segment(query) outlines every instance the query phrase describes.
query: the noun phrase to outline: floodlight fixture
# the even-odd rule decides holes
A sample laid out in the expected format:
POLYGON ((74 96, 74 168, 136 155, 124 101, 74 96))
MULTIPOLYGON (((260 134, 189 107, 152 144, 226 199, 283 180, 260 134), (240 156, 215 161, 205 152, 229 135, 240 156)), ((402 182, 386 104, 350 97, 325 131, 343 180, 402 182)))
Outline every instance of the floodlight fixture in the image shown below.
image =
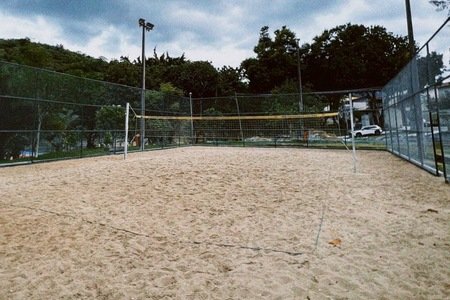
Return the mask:
POLYGON ((154 24, 147 22, 146 25, 146 30, 149 31, 153 29, 154 28, 154 24))

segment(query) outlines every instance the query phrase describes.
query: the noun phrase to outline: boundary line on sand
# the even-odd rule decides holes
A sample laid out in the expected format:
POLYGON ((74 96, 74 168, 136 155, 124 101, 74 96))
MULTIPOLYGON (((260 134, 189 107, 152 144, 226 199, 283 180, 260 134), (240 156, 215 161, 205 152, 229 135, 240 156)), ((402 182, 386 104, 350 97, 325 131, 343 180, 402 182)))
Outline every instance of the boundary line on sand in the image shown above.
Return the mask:
MULTIPOLYGON (((86 223, 105 227, 137 236, 152 238, 149 234, 137 232, 123 228, 120 228, 109 224, 96 221, 92 221, 84 218, 83 217, 79 218, 69 214, 57 212, 41 208, 37 208, 33 207, 8 203, 1 203, 4 205, 13 207, 26 209, 34 211, 38 211, 54 215, 61 217, 67 217, 76 220, 80 220, 86 223)), ((292 256, 297 256, 305 254, 302 252, 289 251, 276 249, 267 248, 255 246, 245 246, 241 245, 220 243, 216 243, 201 241, 187 241, 177 240, 176 242, 172 241, 173 244, 179 243, 193 245, 202 245, 219 247, 226 248, 231 248, 247 250, 258 251, 263 251, 275 253, 281 253, 286 254, 292 256)))

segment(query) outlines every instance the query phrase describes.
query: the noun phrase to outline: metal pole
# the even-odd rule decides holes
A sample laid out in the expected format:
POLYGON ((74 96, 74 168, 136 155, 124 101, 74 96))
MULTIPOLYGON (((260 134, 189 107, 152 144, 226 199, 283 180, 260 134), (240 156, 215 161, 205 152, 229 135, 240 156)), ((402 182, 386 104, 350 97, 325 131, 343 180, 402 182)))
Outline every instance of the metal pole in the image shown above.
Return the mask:
POLYGON ((415 54, 415 46, 413 28, 412 21, 411 8, 410 4, 410 0, 405 0, 406 12, 407 20, 408 38, 410 49, 411 58, 413 58, 415 54))
POLYGON ((240 132, 241 140, 243 144, 244 147, 245 145, 244 136, 243 131, 242 124, 241 120, 240 111, 237 95, 236 91, 235 94, 235 100, 237 111, 237 112, 239 119, 240 132))
POLYGON ((144 149, 145 131, 145 78, 145 60, 146 62, 145 55, 145 26, 143 26, 142 31, 142 57, 141 55, 142 61, 142 80, 141 101, 141 119, 140 123, 141 127, 141 139, 140 137, 141 145, 141 151, 145 150, 144 149))
POLYGON ((299 106, 299 112, 303 112, 304 109, 303 104, 303 98, 302 85, 301 70, 300 51, 299 43, 300 39, 297 39, 297 65, 298 71, 299 89, 299 99, 300 97, 299 106))
POLYGON ((353 108, 352 97, 352 93, 349 93, 350 114, 351 128, 352 147, 353 168, 354 173, 356 173, 356 153, 354 135, 354 123, 353 108))
POLYGON ((129 112, 129 104, 127 101, 126 106, 125 123, 125 133, 124 150, 124 159, 127 159, 128 145, 128 134, 129 112))
POLYGON ((194 144, 194 129, 193 118, 193 114, 192 97, 192 92, 189 93, 190 105, 190 111, 191 121, 190 119, 191 127, 191 144, 194 144))
POLYGON ((146 22, 143 18, 139 19, 139 26, 142 27, 142 80, 141 103, 141 123, 140 121, 141 127, 141 139, 140 137, 141 143, 141 150, 143 151, 145 147, 144 143, 145 139, 145 84, 145 68, 146 64, 145 53, 145 31, 149 31, 153 29, 154 25, 148 22, 146 22))

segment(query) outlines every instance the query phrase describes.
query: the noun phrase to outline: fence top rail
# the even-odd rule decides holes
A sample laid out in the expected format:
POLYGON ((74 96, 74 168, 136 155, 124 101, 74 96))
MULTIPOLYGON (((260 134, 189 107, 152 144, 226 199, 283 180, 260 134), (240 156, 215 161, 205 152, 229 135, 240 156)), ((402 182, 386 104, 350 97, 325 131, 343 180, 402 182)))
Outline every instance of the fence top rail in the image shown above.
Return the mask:
POLYGON ((436 31, 424 44, 420 47, 416 53, 416 54, 423 50, 429 43, 446 25, 450 20, 450 15, 444 22, 436 31))
POLYGON ((40 98, 25 97, 17 96, 4 95, 0 95, 1 100, 2 99, 21 100, 35 102, 42 102, 56 104, 62 104, 75 106, 92 107, 98 107, 100 108, 106 106, 111 106, 106 104, 102 105, 98 104, 89 104, 73 102, 62 101, 52 100, 40 98))
MULTIPOLYGON (((279 96, 297 96, 300 94, 298 93, 274 94, 269 93, 263 94, 253 94, 237 93, 236 95, 232 95, 215 97, 192 97, 192 100, 201 100, 216 99, 220 98, 224 99, 227 98, 231 99, 240 98, 252 98, 263 97, 267 98, 279 96)), ((307 92, 303 92, 302 95, 321 95, 342 94, 355 93, 368 92, 372 92, 381 91, 383 87, 371 87, 367 88, 349 89, 339 90, 319 91, 307 92)), ((182 97, 185 98, 187 97, 182 97)))
POLYGON ((87 77, 83 77, 61 72, 48 69, 35 67, 27 65, 19 64, 17 63, 0 60, 0 64, 5 64, 15 66, 15 67, 26 68, 38 71, 49 73, 51 73, 63 76, 68 77, 94 82, 120 87, 131 89, 139 91, 143 89, 142 88, 131 86, 100 80, 87 77))

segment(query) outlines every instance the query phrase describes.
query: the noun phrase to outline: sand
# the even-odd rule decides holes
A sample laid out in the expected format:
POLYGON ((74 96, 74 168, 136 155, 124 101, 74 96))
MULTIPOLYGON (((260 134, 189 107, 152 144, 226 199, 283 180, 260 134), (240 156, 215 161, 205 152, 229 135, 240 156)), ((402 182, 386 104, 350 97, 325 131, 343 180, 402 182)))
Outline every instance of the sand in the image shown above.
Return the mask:
POLYGON ((353 174, 351 152, 332 150, 192 147, 131 154, 126 162, 121 155, 47 163, 0 169, 0 299, 441 299, 450 298, 450 187, 444 181, 386 152, 358 151, 357 172, 353 174))

